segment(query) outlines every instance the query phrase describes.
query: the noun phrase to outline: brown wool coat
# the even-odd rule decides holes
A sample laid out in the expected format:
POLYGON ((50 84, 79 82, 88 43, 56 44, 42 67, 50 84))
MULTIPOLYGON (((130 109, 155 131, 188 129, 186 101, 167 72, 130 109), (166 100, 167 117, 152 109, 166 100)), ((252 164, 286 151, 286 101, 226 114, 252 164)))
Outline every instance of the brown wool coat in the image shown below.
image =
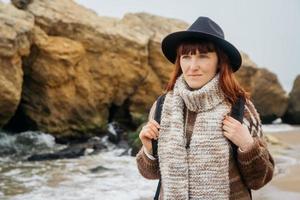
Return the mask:
MULTIPOLYGON (((274 161, 267 148, 267 145, 262 133, 260 117, 251 101, 247 101, 245 107, 245 112, 244 117, 248 122, 248 128, 254 139, 254 145, 249 150, 241 152, 239 149, 237 152, 237 160, 234 159, 232 153, 230 155, 229 168, 230 190, 230 200, 249 200, 250 196, 247 188, 254 190, 261 188, 271 180, 273 176, 274 166, 274 161)), ((136 156, 137 166, 141 175, 147 179, 159 179, 160 175, 158 160, 151 160, 145 153, 142 147, 136 156)), ((187 143, 190 140, 196 116, 197 114, 185 108, 185 115, 188 114, 188 123, 186 135, 187 143)), ((155 102, 152 107, 149 114, 149 119, 153 119, 155 110, 156 102, 155 102)), ((163 188, 160 189, 160 199, 162 199, 163 188)))

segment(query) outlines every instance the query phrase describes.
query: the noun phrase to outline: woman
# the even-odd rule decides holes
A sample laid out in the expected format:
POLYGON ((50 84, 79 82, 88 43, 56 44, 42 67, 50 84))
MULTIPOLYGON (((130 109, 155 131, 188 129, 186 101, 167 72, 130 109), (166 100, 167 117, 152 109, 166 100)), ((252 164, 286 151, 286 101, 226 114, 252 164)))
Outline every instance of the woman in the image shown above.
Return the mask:
POLYGON ((175 64, 175 69, 172 77, 167 87, 167 92, 162 109, 160 125, 153 119, 156 103, 154 103, 150 111, 148 123, 143 127, 139 135, 143 145, 136 158, 139 171, 147 179, 157 179, 161 177, 162 182, 160 193, 160 199, 206 199, 251 199, 250 189, 259 189, 272 179, 274 166, 274 162, 268 150, 262 134, 261 123, 259 116, 247 93, 241 87, 234 78, 233 73, 239 69, 241 64, 241 57, 238 50, 230 43, 224 39, 223 31, 215 22, 206 17, 199 17, 187 30, 171 33, 162 40, 162 50, 166 58, 175 64), (232 107, 239 98, 244 98, 245 102, 243 124, 229 115, 232 107), (151 139, 158 140, 158 160, 152 156, 152 150, 151 139), (231 142, 238 147, 235 158, 231 142))

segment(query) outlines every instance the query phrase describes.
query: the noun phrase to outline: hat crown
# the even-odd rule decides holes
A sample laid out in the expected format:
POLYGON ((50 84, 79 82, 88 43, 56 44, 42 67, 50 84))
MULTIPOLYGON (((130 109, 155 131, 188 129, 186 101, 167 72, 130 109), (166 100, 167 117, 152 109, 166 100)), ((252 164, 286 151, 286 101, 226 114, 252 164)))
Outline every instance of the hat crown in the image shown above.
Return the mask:
POLYGON ((212 42, 224 51, 227 55, 229 59, 230 65, 234 73, 240 68, 242 61, 241 55, 236 47, 225 39, 224 33, 221 27, 216 23, 208 17, 200 16, 187 30, 174 32, 166 36, 162 41, 161 47, 162 51, 165 56, 171 63, 175 64, 177 56, 177 50, 181 43, 189 41, 191 42, 206 41, 212 42))
POLYGON ((210 18, 206 17, 200 17, 186 30, 188 31, 199 32, 207 34, 213 35, 220 38, 225 39, 224 33, 220 26, 212 20, 210 18))

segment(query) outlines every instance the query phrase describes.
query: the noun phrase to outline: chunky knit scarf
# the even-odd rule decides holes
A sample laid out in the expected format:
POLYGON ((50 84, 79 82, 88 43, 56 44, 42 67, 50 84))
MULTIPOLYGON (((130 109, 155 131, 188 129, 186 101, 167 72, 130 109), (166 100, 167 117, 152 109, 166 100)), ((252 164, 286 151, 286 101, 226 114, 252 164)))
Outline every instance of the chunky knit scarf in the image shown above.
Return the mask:
POLYGON ((160 133, 158 141, 158 152, 163 191, 163 200, 176 200, 201 199, 205 200, 216 199, 220 200, 225 199, 229 199, 229 141, 222 135, 222 120, 225 115, 230 112, 231 106, 225 102, 224 94, 219 87, 219 74, 218 74, 202 87, 196 90, 191 90, 185 81, 183 75, 179 76, 176 81, 173 91, 170 91, 166 96, 162 111, 160 128, 160 133), (186 142, 184 112, 184 105, 191 111, 197 112, 196 120, 190 142, 190 148, 186 149, 186 142))

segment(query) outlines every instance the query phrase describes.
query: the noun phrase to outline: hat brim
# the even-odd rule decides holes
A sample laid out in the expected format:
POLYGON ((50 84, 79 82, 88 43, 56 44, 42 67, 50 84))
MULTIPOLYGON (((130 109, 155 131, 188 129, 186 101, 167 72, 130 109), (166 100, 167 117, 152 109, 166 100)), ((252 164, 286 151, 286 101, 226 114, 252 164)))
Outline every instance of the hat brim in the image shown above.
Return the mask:
POLYGON ((176 52, 177 48, 181 43, 182 42, 186 40, 208 40, 213 42, 224 51, 227 55, 230 61, 230 62, 233 72, 237 71, 240 68, 242 60, 241 56, 237 48, 233 45, 227 41, 221 38, 206 33, 190 31, 179 31, 170 34, 166 36, 163 40, 161 45, 162 51, 165 56, 170 62, 174 64, 176 60, 176 52))

